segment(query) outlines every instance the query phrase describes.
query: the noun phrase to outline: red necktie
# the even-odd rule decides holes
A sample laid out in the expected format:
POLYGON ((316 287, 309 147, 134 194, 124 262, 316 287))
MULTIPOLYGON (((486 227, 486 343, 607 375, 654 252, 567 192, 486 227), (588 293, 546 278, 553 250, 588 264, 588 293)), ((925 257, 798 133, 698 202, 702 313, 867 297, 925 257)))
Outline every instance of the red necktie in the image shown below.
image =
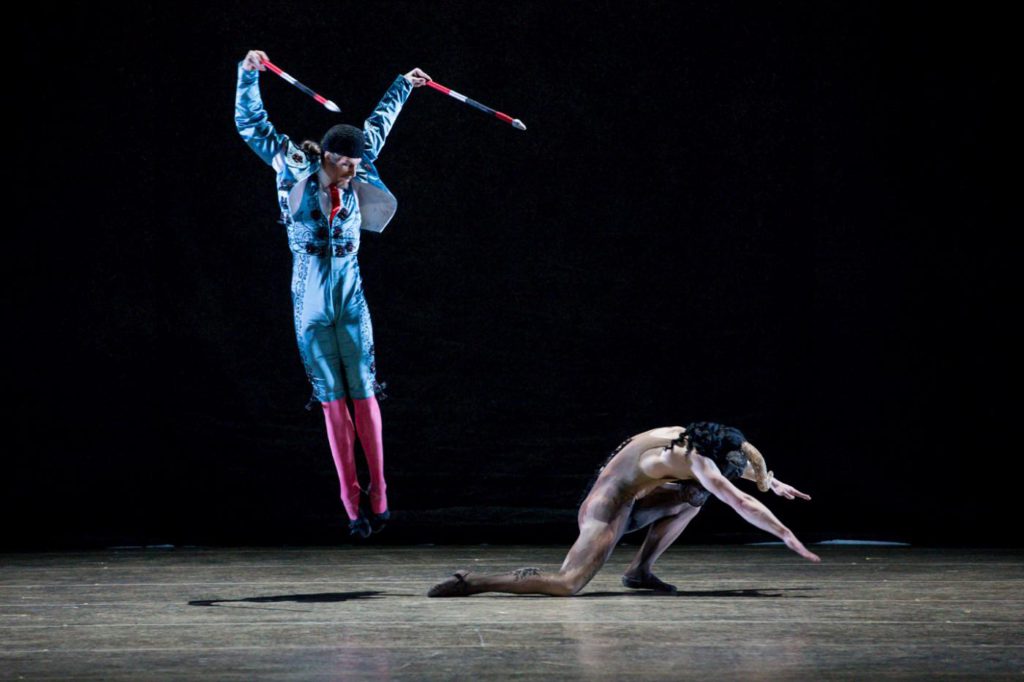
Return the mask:
POLYGON ((332 225, 335 217, 342 208, 340 195, 338 187, 335 185, 331 185, 330 188, 332 208, 330 215, 329 225, 332 225))

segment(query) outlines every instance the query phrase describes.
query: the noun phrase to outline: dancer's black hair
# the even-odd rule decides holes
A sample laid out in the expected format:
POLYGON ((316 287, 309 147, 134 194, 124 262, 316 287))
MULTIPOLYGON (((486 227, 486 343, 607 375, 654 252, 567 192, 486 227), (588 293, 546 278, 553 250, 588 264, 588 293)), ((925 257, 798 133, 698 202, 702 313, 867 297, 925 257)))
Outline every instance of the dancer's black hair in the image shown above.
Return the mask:
POLYGON ((353 158, 360 158, 365 148, 365 136, 362 130, 354 126, 346 124, 337 124, 327 131, 319 143, 311 140, 306 140, 301 143, 300 147, 310 161, 315 161, 320 159, 324 152, 330 152, 353 158))
POLYGON ((695 422, 686 426, 684 431, 674 443, 684 448, 688 442, 700 455, 707 457, 716 463, 721 472, 726 478, 733 479, 740 478, 747 465, 747 457, 742 453, 741 448, 746 439, 743 433, 738 429, 713 422, 695 422))
POLYGON ((318 161, 322 155, 322 151, 319 143, 311 140, 305 140, 299 145, 309 161, 318 161))
POLYGON ((361 158, 364 150, 365 138, 363 130, 347 124, 338 124, 331 127, 325 134, 320 143, 321 148, 326 152, 330 152, 352 158, 361 158))

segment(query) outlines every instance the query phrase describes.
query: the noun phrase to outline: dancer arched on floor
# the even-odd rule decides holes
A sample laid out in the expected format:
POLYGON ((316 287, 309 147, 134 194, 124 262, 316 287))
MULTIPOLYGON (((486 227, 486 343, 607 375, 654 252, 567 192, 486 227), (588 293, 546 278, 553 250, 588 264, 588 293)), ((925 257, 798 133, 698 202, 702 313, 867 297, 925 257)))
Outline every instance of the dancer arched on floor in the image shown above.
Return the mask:
POLYGON ((363 537, 381 528, 389 516, 384 475, 381 414, 375 395, 381 386, 377 383, 371 320, 364 294, 357 256, 361 229, 380 232, 393 216, 397 203, 373 166, 394 123, 413 87, 423 86, 431 77, 417 68, 396 77, 362 128, 335 124, 318 144, 309 140, 297 145, 271 125, 262 104, 258 76, 268 58, 265 52, 252 49, 238 65, 235 114, 236 127, 245 142, 277 173, 277 197, 293 260, 291 288, 295 331, 302 361, 313 387, 313 400, 320 401, 325 417, 328 438, 341 486, 341 499, 350 520, 350 534, 363 537), (370 515, 363 513, 354 455, 356 433, 366 456, 370 475, 370 515), (354 425, 345 398, 351 398, 355 415, 354 425))
POLYGON ((760 491, 769 491, 788 499, 811 497, 774 478, 767 470, 762 456, 737 429, 702 421, 685 427, 658 428, 632 437, 619 447, 599 473, 578 512, 580 534, 557 573, 546 574, 535 568, 523 568, 504 575, 474 576, 463 570, 429 590, 430 597, 464 596, 485 592, 499 592, 569 596, 577 594, 606 562, 623 533, 650 526, 645 541, 621 580, 626 587, 675 592, 675 587, 659 580, 651 571, 656 559, 677 539, 711 494, 729 505, 748 522, 779 537, 787 547, 810 561, 819 562, 819 557, 813 553, 759 501, 735 487, 729 479, 745 478, 756 481, 760 491))

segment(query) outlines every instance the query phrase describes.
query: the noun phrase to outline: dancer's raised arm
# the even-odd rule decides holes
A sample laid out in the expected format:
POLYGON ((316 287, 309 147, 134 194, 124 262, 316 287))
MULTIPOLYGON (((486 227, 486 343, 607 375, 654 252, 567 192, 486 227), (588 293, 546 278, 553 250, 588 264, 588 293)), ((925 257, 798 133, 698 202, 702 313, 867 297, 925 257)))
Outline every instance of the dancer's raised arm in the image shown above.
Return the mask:
POLYGON ((366 140, 366 145, 363 154, 363 158, 372 162, 378 157, 387 137, 412 89, 423 85, 430 77, 417 67, 406 74, 398 77, 393 81, 371 114, 364 123, 364 132, 366 140))
POLYGON ((265 52, 258 50, 250 50, 238 66, 238 79, 236 88, 235 115, 236 128, 248 146, 268 165, 274 166, 274 159, 286 145, 288 140, 287 136, 277 132, 263 107, 259 86, 259 71, 266 70, 263 60, 268 58, 265 52))

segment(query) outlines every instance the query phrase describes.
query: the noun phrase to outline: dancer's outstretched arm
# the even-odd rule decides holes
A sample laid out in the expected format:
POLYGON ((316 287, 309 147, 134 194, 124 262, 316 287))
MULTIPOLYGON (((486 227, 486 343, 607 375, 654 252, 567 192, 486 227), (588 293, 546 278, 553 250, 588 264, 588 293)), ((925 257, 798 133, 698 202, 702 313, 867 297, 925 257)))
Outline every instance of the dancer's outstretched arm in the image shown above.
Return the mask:
POLYGON ((791 530, 786 527, 772 512, 755 498, 735 487, 720 471, 713 461, 693 452, 691 456, 691 469, 698 482, 706 489, 731 507, 749 523, 778 537, 792 550, 810 561, 819 562, 820 558, 804 546, 791 530))
POLYGON ((274 166, 274 160, 288 142, 288 137, 278 132, 270 122, 262 102, 259 86, 259 72, 267 69, 262 60, 267 59, 266 53, 260 50, 250 50, 243 61, 239 62, 235 106, 235 116, 236 128, 243 139, 263 161, 269 165, 274 166))

